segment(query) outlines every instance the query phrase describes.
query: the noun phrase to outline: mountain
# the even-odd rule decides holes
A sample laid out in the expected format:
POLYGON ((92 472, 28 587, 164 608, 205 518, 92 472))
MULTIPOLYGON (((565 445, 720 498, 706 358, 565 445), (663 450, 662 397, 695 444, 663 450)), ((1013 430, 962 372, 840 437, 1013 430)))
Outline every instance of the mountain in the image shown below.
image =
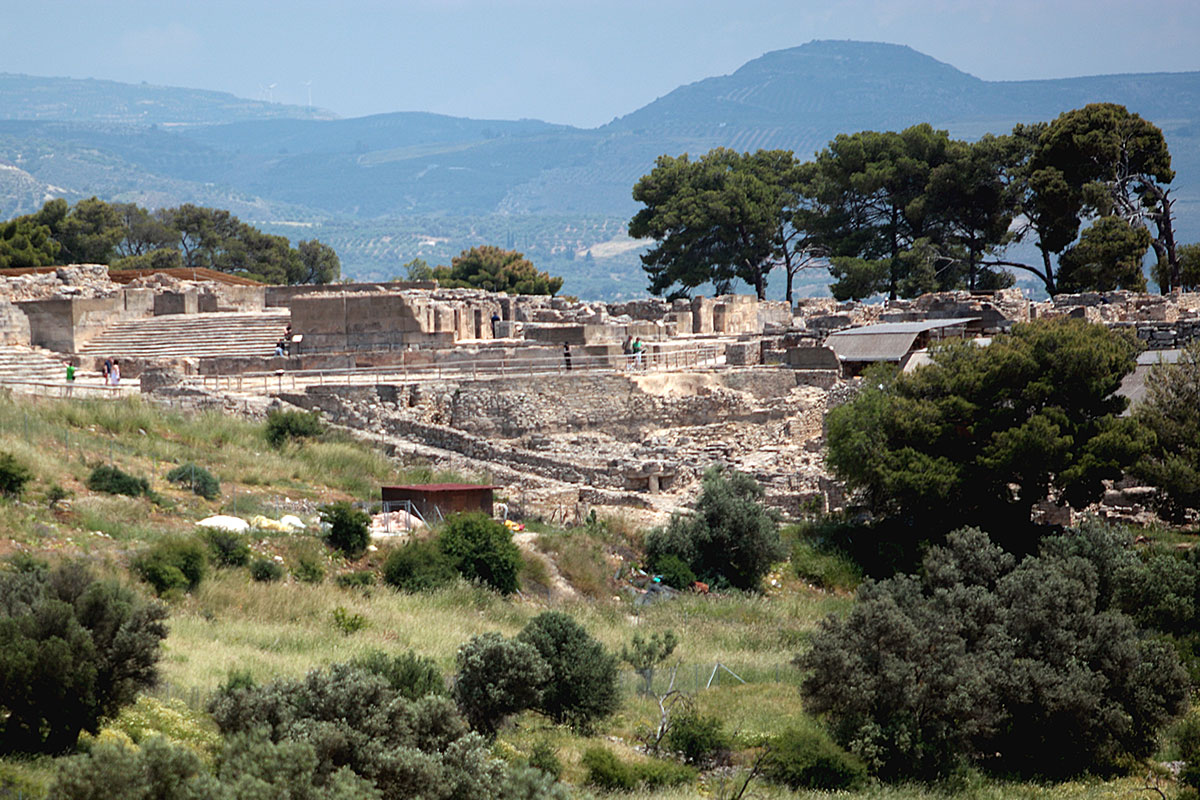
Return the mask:
POLYGON ((156 86, 144 83, 136 85, 103 80, 47 77, 0 73, 0 120, 41 120, 114 123, 140 125, 211 125, 250 119, 288 118, 307 119, 332 119, 336 116, 325 110, 244 99, 228 93, 184 88, 156 86))
POLYGON ((1200 72, 1117 75, 1034 81, 984 81, 902 45, 846 41, 818 41, 765 54, 727 75, 697 80, 595 130, 531 121, 476 120, 413 112, 334 120, 320 110, 245 100, 217 92, 0 74, 0 164, 17 169, 0 173, 0 219, 26 210, 40 198, 101 196, 157 206, 189 201, 221 206, 278 233, 330 236, 350 274, 390 278, 414 255, 435 259, 498 235, 534 255, 540 265, 568 275, 568 292, 639 293, 643 285, 633 244, 619 232, 635 210, 630 188, 660 154, 702 153, 714 147, 791 149, 805 159, 841 132, 900 128, 925 121, 965 138, 1008 131, 1017 122, 1049 121, 1064 111, 1100 100, 1121 103, 1163 128, 1174 159, 1179 239, 1200 240, 1200 72))

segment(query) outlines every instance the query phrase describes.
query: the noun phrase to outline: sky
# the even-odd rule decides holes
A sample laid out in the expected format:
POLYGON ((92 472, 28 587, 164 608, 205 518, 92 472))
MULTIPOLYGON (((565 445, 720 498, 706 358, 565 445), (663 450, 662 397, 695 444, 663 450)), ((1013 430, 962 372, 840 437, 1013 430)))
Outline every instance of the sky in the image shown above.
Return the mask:
POLYGON ((1127 0, 639 0, 342 0, 338 2, 234 0, 0 0, 0 72, 114 80, 227 91, 243 97, 321 107, 344 117, 399 111, 423 111, 490 119, 532 118, 590 128, 631 112, 683 84, 730 72, 766 52, 800 45, 815 39, 850 39, 904 44, 985 80, 1016 80, 1114 73, 1200 70, 1200 1, 1158 0, 1142 9, 1127 0))

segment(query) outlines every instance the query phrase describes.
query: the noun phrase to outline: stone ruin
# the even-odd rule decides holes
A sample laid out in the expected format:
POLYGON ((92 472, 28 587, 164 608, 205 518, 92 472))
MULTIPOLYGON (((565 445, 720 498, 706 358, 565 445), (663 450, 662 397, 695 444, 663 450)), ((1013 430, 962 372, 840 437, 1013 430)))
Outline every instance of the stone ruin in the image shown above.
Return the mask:
POLYGON ((345 386, 269 386, 270 393, 298 406, 321 409, 333 420, 387 441, 395 450, 446 460, 539 496, 551 507, 578 510, 593 504, 640 506, 666 513, 690 495, 703 468, 716 462, 749 472, 766 487, 769 500, 786 511, 840 507, 846 500, 822 462, 824 410, 854 389, 824 339, 833 332, 870 324, 969 318, 963 336, 989 336, 1031 319, 1073 317, 1131 330, 1152 349, 1179 348, 1200 334, 1200 294, 1142 295, 1125 292, 1088 293, 1032 302, 1016 289, 987 292, 948 292, 877 304, 805 298, 794 306, 737 295, 669 301, 650 298, 616 303, 574 302, 558 297, 515 296, 425 284, 342 284, 320 287, 244 286, 155 275, 122 284, 113 282, 103 266, 84 265, 0 278, 0 344, 36 344, 70 356, 117 321, 236 311, 286 318, 304 338, 301 352, 282 359, 263 355, 200 359, 163 359, 145 364, 146 392, 231 409, 251 402, 230 392, 219 398, 186 381, 187 374, 235 374, 338 368, 351 371, 345 386), (521 368, 546 359, 561 361, 564 342, 578 358, 615 367, 622 362, 621 342, 636 335, 646 343, 648 368, 670 363, 663 356, 702 343, 720 360, 721 368, 533 374, 521 368), (354 368, 487 362, 512 366, 507 374, 419 380, 352 379, 354 368))

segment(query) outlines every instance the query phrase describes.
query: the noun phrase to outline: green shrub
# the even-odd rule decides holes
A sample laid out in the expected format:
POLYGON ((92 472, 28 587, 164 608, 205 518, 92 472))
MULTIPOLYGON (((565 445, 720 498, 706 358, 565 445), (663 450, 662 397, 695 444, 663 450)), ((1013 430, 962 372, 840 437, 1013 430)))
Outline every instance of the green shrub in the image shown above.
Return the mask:
POLYGON ((530 644, 549 668, 549 678, 542 688, 541 696, 536 708, 558 723, 570 722, 576 728, 587 729, 595 721, 616 712, 620 702, 618 660, 569 615, 561 612, 544 612, 531 620, 518 636, 517 640, 530 644))
POLYGON ((149 482, 144 478, 140 478, 127 473, 115 466, 109 465, 100 465, 92 470, 86 484, 90 490, 136 497, 150 494, 149 482))
MULTIPOLYGON (((492 785, 502 779, 502 770, 482 738, 472 735, 452 702, 446 697, 425 696, 413 701, 400 697, 385 679, 350 664, 335 664, 292 680, 281 680, 260 686, 222 690, 211 699, 208 709, 225 737, 261 731, 269 741, 305 743, 321 754, 316 767, 316 782, 321 783, 333 777, 343 764, 361 776, 372 780, 387 798, 431 797, 446 798, 490 797, 492 785)), ((260 796, 289 797, 281 791, 260 796)))
POLYGON ((303 583, 316 584, 321 583, 325 576, 325 569, 318 557, 309 554, 305 554, 298 557, 295 565, 292 569, 292 573, 295 578, 303 583))
POLYGON ((660 575, 662 583, 676 589, 683 590, 692 586, 696 581, 696 575, 681 558, 674 554, 666 554, 657 559, 652 568, 654 573, 660 575))
POLYGON ((32 479, 33 475, 30 469, 11 454, 6 452, 0 452, 0 495, 12 498, 19 497, 27 483, 32 479))
POLYGON ((642 786, 648 789, 675 786, 687 783, 695 779, 696 770, 674 762, 652 759, 642 762, 623 762, 613 752, 601 746, 587 748, 580 761, 587 770, 587 783, 606 791, 632 791, 642 786))
POLYGON ((793 790, 806 789, 828 791, 851 790, 865 783, 867 770, 863 762, 840 748, 822 734, 798 729, 789 729, 771 739, 771 749, 764 762, 764 775, 773 782, 787 786, 793 790))
POLYGON ((323 432, 323 426, 319 413, 315 411, 311 412, 283 410, 273 410, 268 413, 265 432, 266 439, 272 446, 280 447, 289 440, 303 439, 318 436, 323 432))
POLYGON ((430 694, 447 696, 448 692, 443 675, 434 660, 420 655, 411 650, 396 656, 390 656, 380 650, 372 650, 365 654, 357 657, 349 663, 353 666, 383 677, 391 688, 406 699, 415 700, 430 694))
POLYGON ((676 714, 671 721, 671 726, 666 738, 667 748, 680 755, 687 763, 695 765, 704 765, 720 759, 727 754, 732 744, 730 737, 724 731, 720 719, 714 716, 707 716, 691 710, 676 714))
POLYGON ((201 535, 207 545, 210 558, 218 567, 240 567, 248 564, 251 556, 251 550, 244 537, 236 532, 218 528, 208 528, 201 535))
POLYGON ((562 762, 558 757, 556 749, 546 740, 540 739, 532 745, 528 759, 529 765, 546 773, 556 780, 561 778, 563 770, 562 762))
POLYGON ((520 553, 508 528, 499 522, 480 512, 456 514, 449 517, 438 538, 438 546, 449 557, 456 570, 469 580, 477 580, 504 594, 510 594, 518 590, 518 575, 521 565, 520 553))
POLYGON ((586 783, 606 791, 631 791, 637 788, 639 779, 632 765, 623 762, 608 748, 600 746, 587 748, 582 756, 581 763, 587 770, 586 783))
POLYGON ((349 589, 357 588, 362 589, 366 589, 375 585, 376 581, 374 573, 364 570, 339 574, 334 581, 340 588, 349 589))
POLYGON ((342 606, 338 606, 331 613, 334 626, 337 629, 344 635, 349 636, 367 627, 368 623, 366 619, 362 614, 352 613, 342 606))
POLYGON ((160 596, 174 590, 192 591, 202 582, 207 570, 206 548, 198 541, 193 539, 167 539, 159 542, 135 560, 132 566, 141 579, 150 584, 160 596))
POLYGON ((383 579, 385 583, 401 591, 415 593, 436 589, 457 579, 457 573, 450 559, 441 549, 436 542, 428 540, 414 540, 391 550, 386 559, 383 568, 383 579))
POLYGON ((370 518, 368 514, 352 506, 349 502, 341 501, 325 505, 319 509, 320 520, 329 528, 325 537, 328 544, 351 558, 356 558, 362 555, 370 542, 369 526, 370 518))
POLYGON ((71 493, 63 488, 60 484, 54 483, 48 489, 46 495, 46 501, 48 508, 52 510, 56 509, 61 502, 71 497, 71 493))
POLYGON ((220 485, 218 479, 203 467, 188 462, 173 469, 167 473, 166 480, 179 486, 189 488, 195 494, 209 500, 214 500, 220 496, 220 485))
POLYGON ((862 580, 861 571, 854 561, 841 553, 824 550, 807 541, 800 541, 793 546, 791 557, 792 565, 798 577, 822 589, 854 590, 862 580))
POLYGON ((6 609, 0 632, 0 754, 16 752, 61 753, 74 749, 81 731, 98 732, 100 719, 111 718, 156 681, 160 641, 166 637, 166 608, 157 602, 148 602, 131 590, 115 582, 97 580, 79 564, 65 564, 52 570, 0 571, 0 608, 6 609))
POLYGON ((506 638, 498 633, 486 633, 474 637, 459 647, 456 656, 457 672, 454 683, 454 696, 463 714, 474 729, 491 737, 508 716, 537 705, 542 688, 550 677, 549 668, 534 648, 524 642, 506 638))
POLYGON ((257 558, 250 565, 250 574, 253 580, 260 582, 275 582, 284 578, 285 574, 285 570, 283 566, 272 559, 266 558, 257 558))
POLYGON ((658 564, 667 556, 674 555, 684 562, 700 580, 717 586, 726 585, 742 589, 756 589, 773 564, 785 555, 779 535, 776 514, 763 505, 764 489, 750 476, 737 471, 727 472, 719 467, 712 467, 703 475, 701 492, 694 513, 673 515, 667 527, 652 530, 646 537, 646 553, 651 564, 658 564))

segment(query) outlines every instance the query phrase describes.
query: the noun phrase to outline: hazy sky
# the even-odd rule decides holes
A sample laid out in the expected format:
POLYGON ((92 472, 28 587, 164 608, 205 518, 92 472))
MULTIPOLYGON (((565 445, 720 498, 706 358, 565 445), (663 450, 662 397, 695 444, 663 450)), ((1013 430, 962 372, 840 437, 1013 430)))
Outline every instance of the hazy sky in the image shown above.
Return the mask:
POLYGON ((729 72, 765 52, 820 39, 854 39, 905 44, 986 80, 1006 80, 1123 72, 1200 70, 1200 1, 1158 0, 1144 5, 1123 0, 611 0, 423 0, 322 2, 251 0, 40 0, 0 0, 0 71, 174 85, 227 91, 246 97, 307 104, 310 90, 313 104, 347 117, 408 109, 482 118, 532 118, 591 127, 632 111, 682 84, 729 72))

